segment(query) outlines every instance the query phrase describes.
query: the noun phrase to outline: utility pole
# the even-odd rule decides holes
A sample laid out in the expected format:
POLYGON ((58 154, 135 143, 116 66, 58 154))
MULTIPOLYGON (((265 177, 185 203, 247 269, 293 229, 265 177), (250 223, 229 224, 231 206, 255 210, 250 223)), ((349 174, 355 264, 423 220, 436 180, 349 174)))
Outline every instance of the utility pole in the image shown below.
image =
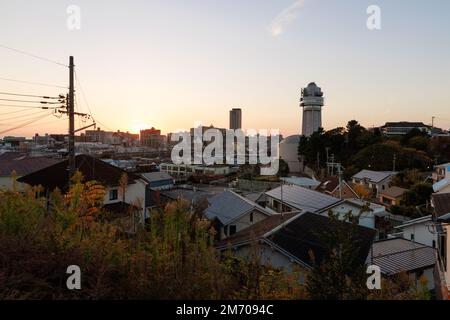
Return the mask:
POLYGON ((395 172, 396 168, 396 159, 397 155, 395 154, 394 153, 393 160, 393 172, 395 172))
POLYGON ((70 56, 69 61, 69 88, 68 105, 69 125, 68 153, 69 159, 69 181, 75 173, 75 167, 76 169, 75 160, 75 125, 74 117, 75 119, 74 109, 74 60, 73 56, 70 56))

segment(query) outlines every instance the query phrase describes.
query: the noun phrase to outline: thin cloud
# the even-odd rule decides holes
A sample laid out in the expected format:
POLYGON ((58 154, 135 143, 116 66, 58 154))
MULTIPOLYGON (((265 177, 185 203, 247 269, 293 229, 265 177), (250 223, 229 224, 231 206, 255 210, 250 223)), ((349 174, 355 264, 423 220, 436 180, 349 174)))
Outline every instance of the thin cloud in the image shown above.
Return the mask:
POLYGON ((292 4, 288 7, 282 10, 271 22, 268 27, 268 30, 271 35, 275 37, 281 35, 284 31, 285 26, 291 23, 296 19, 301 8, 303 7, 305 0, 297 0, 292 4))

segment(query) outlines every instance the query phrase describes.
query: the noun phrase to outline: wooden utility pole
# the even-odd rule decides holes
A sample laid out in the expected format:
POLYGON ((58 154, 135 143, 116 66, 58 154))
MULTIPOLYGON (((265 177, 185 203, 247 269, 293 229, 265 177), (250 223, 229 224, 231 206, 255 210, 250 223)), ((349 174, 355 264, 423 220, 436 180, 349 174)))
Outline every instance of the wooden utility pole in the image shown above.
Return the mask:
POLYGON ((68 152, 69 160, 69 179, 71 179, 75 173, 75 129, 74 116, 75 118, 74 109, 74 60, 73 56, 70 56, 69 61, 69 89, 68 104, 69 126, 68 152))

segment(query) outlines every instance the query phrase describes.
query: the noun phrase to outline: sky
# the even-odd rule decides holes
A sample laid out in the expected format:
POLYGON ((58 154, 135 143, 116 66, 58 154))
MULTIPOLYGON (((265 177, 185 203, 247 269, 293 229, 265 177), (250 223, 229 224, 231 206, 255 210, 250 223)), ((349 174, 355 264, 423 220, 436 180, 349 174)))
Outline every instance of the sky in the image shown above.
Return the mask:
MULTIPOLYGON (((6 46, 66 64, 70 55, 74 56, 77 76, 82 89, 77 83, 77 111, 92 113, 101 129, 135 132, 145 127, 157 127, 165 133, 193 127, 196 122, 227 128, 229 121, 229 110, 234 107, 242 108, 244 129, 279 129, 285 137, 301 131, 301 110, 299 103, 301 88, 314 81, 323 89, 325 100, 322 116, 325 130, 343 126, 353 118, 367 127, 379 126, 388 121, 421 121, 428 124, 434 115, 436 126, 450 129, 450 0, 265 0, 139 0, 120 1, 106 0, 42 0, 38 1, 2 0, 0 5, 0 92, 45 95, 67 94, 66 88, 26 84, 4 80, 11 79, 68 87, 68 68, 1 47, 6 46), (365 24, 369 16, 366 11, 371 4, 381 8, 381 30, 369 30, 365 24), (80 7, 80 30, 69 30, 67 9, 71 4, 80 7)), ((40 110, 6 107, 7 101, 0 102, 0 135, 32 136, 36 134, 67 132, 67 121, 50 115, 27 126, 10 130, 40 116, 40 110)), ((83 127, 83 122, 77 120, 76 127, 83 127)))

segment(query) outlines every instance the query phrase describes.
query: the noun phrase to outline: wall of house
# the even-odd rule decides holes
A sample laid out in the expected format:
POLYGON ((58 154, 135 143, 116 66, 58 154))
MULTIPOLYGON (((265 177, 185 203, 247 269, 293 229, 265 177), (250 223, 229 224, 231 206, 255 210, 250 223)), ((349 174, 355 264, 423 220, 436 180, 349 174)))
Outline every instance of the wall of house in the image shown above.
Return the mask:
POLYGON ((437 235, 430 232, 425 222, 422 223, 418 223, 404 227, 402 228, 403 232, 403 238, 407 240, 412 240, 414 234, 414 241, 431 247, 437 247, 437 235))
POLYGON ((442 189, 435 193, 441 194, 444 193, 450 193, 450 184, 448 185, 442 189))
MULTIPOLYGON (((351 210, 354 215, 360 214, 359 213, 361 209, 360 207, 353 204, 346 202, 344 202, 330 209, 335 213, 333 214, 339 214, 339 218, 342 219, 351 210)), ((375 217, 373 213, 374 212, 365 212, 360 216, 359 221, 359 225, 374 229, 375 229, 375 217)), ((324 215, 328 216, 328 210, 325 211, 320 214, 324 215)))
MULTIPOLYGON (((141 179, 137 180, 136 179, 136 183, 130 184, 127 187, 125 195, 125 203, 143 207, 141 220, 145 219, 145 189, 146 185, 141 179)), ((106 193, 104 199, 104 204, 110 204, 120 202, 123 200, 120 190, 120 186, 116 186, 112 187, 106 187, 106 193), (117 199, 110 200, 110 190, 117 190, 118 195, 117 199)))
POLYGON ((239 248, 233 252, 236 256, 245 259, 250 259, 253 255, 257 254, 260 258, 261 264, 266 266, 270 266, 278 269, 282 269, 288 272, 293 272, 293 270, 297 270, 304 271, 299 280, 300 283, 305 283, 307 270, 274 248, 270 248, 267 244, 259 244, 257 245, 248 245, 239 247, 239 248))
POLYGON ((250 226, 263 220, 268 217, 268 216, 262 213, 259 210, 255 209, 250 212, 249 212, 242 216, 238 219, 227 225, 221 227, 221 239, 225 238, 230 235, 224 233, 225 228, 223 227, 227 227, 229 233, 229 230, 230 226, 235 225, 236 227, 236 232, 238 232, 249 227, 250 226), (253 222, 250 221, 251 212, 253 212, 253 222))
MULTIPOLYGON (((343 183, 342 186, 342 198, 345 199, 353 198, 357 198, 357 196, 347 185, 343 183)), ((330 194, 335 197, 338 198, 341 196, 339 189, 339 187, 338 187, 331 193, 330 194)))
MULTIPOLYGON (((1 177, 0 178, 0 189, 7 190, 13 190, 13 178, 10 176, 3 176, 1 177)), ((26 184, 16 182, 16 185, 17 191, 24 191, 25 189, 26 184)), ((20 178, 19 176, 16 178, 20 178)))

